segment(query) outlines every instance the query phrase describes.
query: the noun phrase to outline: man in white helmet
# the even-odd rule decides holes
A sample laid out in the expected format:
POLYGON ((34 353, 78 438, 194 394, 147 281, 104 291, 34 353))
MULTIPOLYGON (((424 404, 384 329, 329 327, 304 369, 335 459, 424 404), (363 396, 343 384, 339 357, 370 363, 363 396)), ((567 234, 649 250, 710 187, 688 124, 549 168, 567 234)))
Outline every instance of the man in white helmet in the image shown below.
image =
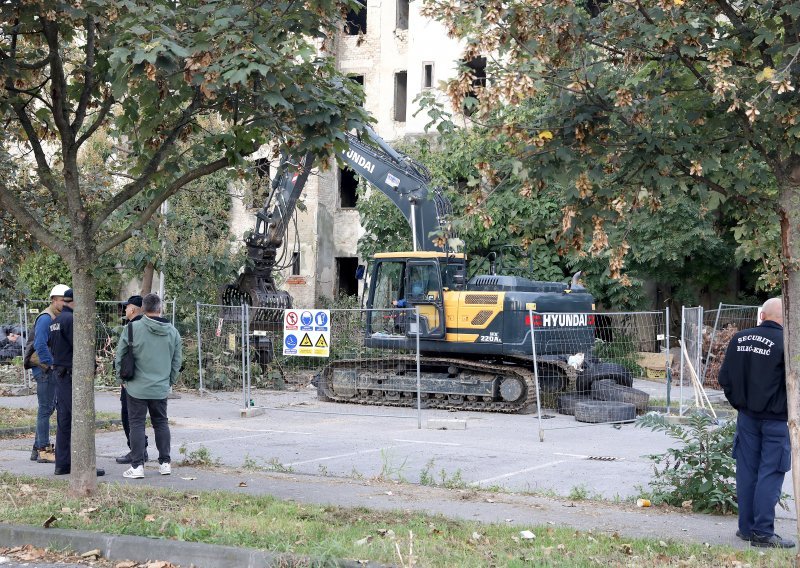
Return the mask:
POLYGON ((55 409, 56 379, 53 373, 53 358, 48 345, 51 323, 61 313, 64 303, 64 293, 70 288, 66 285, 58 284, 50 291, 50 305, 37 316, 34 325, 33 347, 39 363, 33 367, 32 371, 37 384, 38 409, 35 441, 30 459, 42 463, 54 463, 55 459, 54 450, 50 442, 50 419, 55 409))

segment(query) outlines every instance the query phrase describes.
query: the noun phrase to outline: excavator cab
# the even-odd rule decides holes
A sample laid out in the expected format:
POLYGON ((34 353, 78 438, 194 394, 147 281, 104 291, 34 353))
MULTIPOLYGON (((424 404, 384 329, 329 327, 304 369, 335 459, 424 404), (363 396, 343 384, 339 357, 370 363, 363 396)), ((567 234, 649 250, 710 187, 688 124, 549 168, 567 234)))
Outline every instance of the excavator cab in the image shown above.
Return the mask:
POLYGON ((367 342, 376 346, 411 346, 417 335, 422 340, 443 340, 446 334, 445 295, 448 291, 463 284, 465 268, 465 260, 463 254, 448 257, 445 253, 419 252, 383 253, 374 256, 366 302, 367 312, 367 342), (413 311, 414 307, 419 309, 419 327, 413 311))

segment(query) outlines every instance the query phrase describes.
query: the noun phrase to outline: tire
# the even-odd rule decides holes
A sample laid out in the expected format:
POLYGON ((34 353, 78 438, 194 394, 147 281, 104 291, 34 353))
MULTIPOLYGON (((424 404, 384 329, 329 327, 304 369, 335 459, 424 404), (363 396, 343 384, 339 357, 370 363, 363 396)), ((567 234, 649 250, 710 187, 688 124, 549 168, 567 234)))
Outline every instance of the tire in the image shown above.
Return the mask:
POLYGON ((540 362, 538 371, 539 375, 539 382, 540 390, 542 395, 548 395, 557 394, 565 391, 568 385, 568 378, 564 372, 557 366, 544 362, 540 362))
POLYGON ((610 379, 601 379, 592 382, 591 393, 593 398, 597 400, 629 403, 633 404, 638 412, 643 413, 647 411, 649 400, 649 394, 643 391, 630 387, 622 386, 610 379))
POLYGON ((592 364, 582 373, 576 378, 576 391, 589 393, 593 382, 599 379, 610 379, 622 386, 629 387, 633 387, 633 375, 624 367, 615 363, 604 362, 592 364))
POLYGON ((636 408, 633 404, 622 402, 590 400, 575 403, 575 417, 576 421, 588 423, 621 422, 629 422, 635 420, 636 414, 636 408))
POLYGON ((592 400, 589 396, 575 393, 561 394, 557 400, 556 409, 558 413, 566 415, 575 415, 575 407, 578 402, 592 400))

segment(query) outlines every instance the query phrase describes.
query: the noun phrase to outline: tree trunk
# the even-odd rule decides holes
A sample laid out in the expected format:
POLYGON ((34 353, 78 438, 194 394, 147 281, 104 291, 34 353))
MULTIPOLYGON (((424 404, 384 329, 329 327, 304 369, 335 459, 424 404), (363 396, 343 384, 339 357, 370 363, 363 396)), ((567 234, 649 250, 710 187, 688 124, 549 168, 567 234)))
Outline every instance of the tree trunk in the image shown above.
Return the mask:
POLYGON ((78 256, 77 265, 71 266, 73 277, 74 303, 73 352, 73 382, 70 495, 77 497, 91 496, 97 488, 95 446, 95 395, 94 391, 96 339, 95 321, 96 317, 96 280, 90 269, 97 264, 95 258, 78 256))
POLYGON ((145 267, 143 273, 142 282, 141 295, 144 296, 151 293, 154 274, 154 265, 152 262, 148 262, 145 267))
MULTIPOLYGON (((788 423, 791 440, 792 464, 792 480, 797 520, 797 536, 800 537, 800 328, 800 302, 797 295, 800 290, 800 271, 797 264, 800 260, 800 191, 791 184, 785 184, 782 189, 780 203, 781 238, 783 263, 784 346, 785 350, 786 382, 788 401, 788 423)), ((795 557, 795 567, 800 568, 800 552, 795 557)))

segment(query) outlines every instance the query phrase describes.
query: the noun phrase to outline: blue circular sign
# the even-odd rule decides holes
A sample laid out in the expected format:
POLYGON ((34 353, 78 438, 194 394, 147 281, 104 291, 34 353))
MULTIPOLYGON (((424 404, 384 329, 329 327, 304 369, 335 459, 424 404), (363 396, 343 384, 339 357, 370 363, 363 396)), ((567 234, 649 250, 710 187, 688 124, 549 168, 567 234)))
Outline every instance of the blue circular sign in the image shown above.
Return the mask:
POLYGON ((297 337, 294 335, 290 334, 285 336, 285 344, 287 348, 292 349, 296 348, 298 343, 297 337))
POLYGON ((304 325, 311 325, 313 318, 311 312, 307 311, 304 311, 301 315, 301 323, 304 325))
POLYGON ((328 321, 328 317, 326 313, 324 312, 317 312, 315 319, 316 325, 320 326, 324 326, 327 325, 328 321))

